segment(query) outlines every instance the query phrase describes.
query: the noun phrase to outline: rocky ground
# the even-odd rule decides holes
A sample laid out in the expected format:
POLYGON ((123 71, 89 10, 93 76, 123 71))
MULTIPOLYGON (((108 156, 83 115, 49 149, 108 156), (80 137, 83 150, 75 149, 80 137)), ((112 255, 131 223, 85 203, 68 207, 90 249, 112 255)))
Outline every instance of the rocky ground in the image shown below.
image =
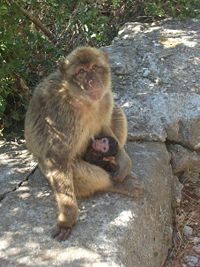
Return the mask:
POLYGON ((171 186, 173 177, 169 164, 169 155, 163 144, 155 144, 150 142, 138 143, 128 143, 128 150, 131 157, 135 159, 134 173, 144 182, 146 192, 143 199, 135 200, 116 194, 100 194, 88 199, 79 199, 79 219, 71 235, 67 241, 60 243, 51 238, 51 231, 56 220, 57 210, 53 195, 46 181, 38 169, 30 176, 28 169, 34 169, 34 163, 23 144, 11 143, 12 144, 2 142, 0 148, 1 154, 0 158, 2 171, 0 175, 1 189, 0 244, 0 266, 71 266, 106 266, 139 266, 148 267, 161 266, 171 245, 172 223, 171 196, 172 198, 171 186))
POLYGON ((123 107, 128 117, 129 131, 127 149, 133 161, 133 174, 144 184, 145 190, 144 198, 137 200, 132 200, 116 194, 100 194, 89 199, 79 201, 80 215, 76 226, 70 237, 66 242, 58 243, 50 238, 51 229, 56 219, 56 208, 53 195, 48 185, 38 170, 27 177, 35 163, 22 144, 1 142, 0 205, 1 210, 0 223, 0 266, 73 266, 78 267, 87 266, 158 267, 162 266, 169 267, 200 266, 199 205, 200 194, 199 190, 200 154, 200 20, 194 20, 182 21, 172 20, 165 21, 151 24, 127 23, 120 31, 113 44, 105 49, 109 52, 113 76, 113 86, 116 101, 123 107))
POLYGON ((196 180, 190 179, 184 181, 184 186, 182 190, 182 196, 181 201, 177 208, 175 218, 174 232, 173 241, 173 245, 166 263, 165 263, 164 267, 172 266, 173 267, 189 267, 200 266, 200 188, 199 173, 196 180))

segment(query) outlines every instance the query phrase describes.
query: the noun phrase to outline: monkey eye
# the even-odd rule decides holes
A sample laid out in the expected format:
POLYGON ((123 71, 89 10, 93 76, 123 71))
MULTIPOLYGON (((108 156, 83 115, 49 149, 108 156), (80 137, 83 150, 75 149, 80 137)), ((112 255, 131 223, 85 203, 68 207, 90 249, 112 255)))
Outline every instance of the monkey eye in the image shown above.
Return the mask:
POLYGON ((107 140, 107 138, 103 138, 102 141, 104 143, 108 143, 107 140))
POLYGON ((82 74, 86 72, 84 68, 80 68, 78 72, 80 74, 82 74))
POLYGON ((95 64, 92 66, 92 70, 96 71, 99 67, 99 66, 95 64))

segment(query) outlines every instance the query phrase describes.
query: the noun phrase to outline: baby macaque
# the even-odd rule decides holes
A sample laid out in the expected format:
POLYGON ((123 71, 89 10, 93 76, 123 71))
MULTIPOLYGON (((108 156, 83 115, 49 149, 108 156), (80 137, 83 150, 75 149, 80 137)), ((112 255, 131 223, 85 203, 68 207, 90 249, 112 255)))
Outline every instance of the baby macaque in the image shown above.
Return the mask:
POLYGON ((98 166, 101 167, 112 175, 118 170, 119 166, 116 161, 115 155, 116 156, 119 150, 118 143, 113 137, 109 136, 98 136, 93 139, 90 144, 88 148, 84 157, 84 160, 90 163, 98 166))

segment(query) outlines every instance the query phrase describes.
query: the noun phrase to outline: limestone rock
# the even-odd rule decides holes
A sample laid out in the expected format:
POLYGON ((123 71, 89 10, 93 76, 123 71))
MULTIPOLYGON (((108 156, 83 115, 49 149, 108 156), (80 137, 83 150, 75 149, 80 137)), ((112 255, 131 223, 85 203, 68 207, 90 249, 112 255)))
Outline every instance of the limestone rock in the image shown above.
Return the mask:
POLYGON ((135 140, 158 141, 164 142, 168 140, 181 144, 193 150, 199 150, 200 138, 200 88, 199 49, 200 47, 199 20, 192 20, 181 22, 174 20, 168 20, 163 22, 158 22, 154 24, 130 23, 125 24, 122 28, 111 46, 107 47, 111 59, 113 75, 113 85, 117 100, 124 108, 129 118, 129 136, 130 140, 135 140))
POLYGON ((35 165, 36 164, 33 160, 33 158, 27 150, 24 142, 23 140, 21 145, 16 142, 6 142, 2 140, 0 142, 0 165, 1 169, 0 174, 0 199, 5 196, 3 194, 11 191, 18 187, 19 183, 26 178, 26 176, 35 165))
POLYGON ((0 228, 0 252, 1 264, 8 267, 23 266, 77 266, 103 266, 150 267, 161 266, 165 259, 169 248, 171 244, 172 228, 172 214, 171 205, 173 178, 172 172, 169 163, 170 158, 164 144, 148 142, 150 143, 128 143, 128 149, 134 163, 134 171, 139 178, 144 182, 145 188, 145 194, 144 199, 137 200, 131 199, 121 195, 108 193, 95 196, 88 199, 79 200, 79 204, 80 212, 78 221, 69 239, 61 244, 50 238, 51 228, 56 221, 57 209, 53 195, 46 181, 38 171, 17 189, 2 200, 1 205, 0 228))
POLYGON ((200 172, 200 155, 196 151, 192 151, 180 145, 176 144, 177 145, 170 145, 168 148, 171 153, 172 159, 171 157, 171 161, 174 173, 176 174, 190 170, 190 171, 194 170, 200 172))

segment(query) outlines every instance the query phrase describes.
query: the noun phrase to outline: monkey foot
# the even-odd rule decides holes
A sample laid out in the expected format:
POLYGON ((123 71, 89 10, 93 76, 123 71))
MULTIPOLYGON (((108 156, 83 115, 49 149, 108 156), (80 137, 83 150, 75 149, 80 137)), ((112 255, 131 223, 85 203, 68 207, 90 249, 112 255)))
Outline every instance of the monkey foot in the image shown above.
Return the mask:
POLYGON ((110 191, 122 194, 130 197, 137 198, 142 197, 144 193, 144 185, 140 182, 138 182, 135 178, 135 177, 130 174, 126 178, 122 183, 114 183, 114 184, 110 191))
POLYGON ((111 180, 112 178, 113 182, 124 182, 122 181, 126 178, 125 177, 117 174, 113 174, 115 175, 112 175, 111 180))
POLYGON ((53 230, 52 234, 52 238, 53 238, 60 242, 63 241, 65 241, 69 236, 71 232, 71 229, 73 228, 64 228, 57 225, 56 225, 53 230))

